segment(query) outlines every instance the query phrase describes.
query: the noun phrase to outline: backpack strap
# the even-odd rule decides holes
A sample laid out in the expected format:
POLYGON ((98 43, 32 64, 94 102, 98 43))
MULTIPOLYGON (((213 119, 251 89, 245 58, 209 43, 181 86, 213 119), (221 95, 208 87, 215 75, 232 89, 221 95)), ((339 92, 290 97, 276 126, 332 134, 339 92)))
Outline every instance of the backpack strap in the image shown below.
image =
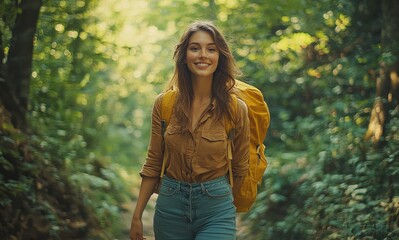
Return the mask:
MULTIPOLYGON (((235 133, 235 129, 232 122, 226 116, 224 120, 225 120, 225 125, 227 136, 228 145, 227 146, 227 158, 229 169, 229 181, 232 188, 234 185, 233 179, 232 164, 232 160, 233 156, 232 151, 232 143, 234 139, 235 133)), ((231 113, 233 118, 235 118, 237 114, 237 109, 238 101, 236 96, 232 94, 231 97, 232 102, 230 108, 231 106, 231 113)))
MULTIPOLYGON (((163 98, 162 97, 161 116, 161 124, 162 144, 162 151, 164 151, 165 142, 164 141, 164 135, 168 124, 169 124, 176 96, 176 91, 172 90, 168 90, 170 91, 165 92, 163 98)), ((162 163, 162 167, 161 170, 160 177, 163 178, 165 172, 166 162, 163 157, 162 163)))

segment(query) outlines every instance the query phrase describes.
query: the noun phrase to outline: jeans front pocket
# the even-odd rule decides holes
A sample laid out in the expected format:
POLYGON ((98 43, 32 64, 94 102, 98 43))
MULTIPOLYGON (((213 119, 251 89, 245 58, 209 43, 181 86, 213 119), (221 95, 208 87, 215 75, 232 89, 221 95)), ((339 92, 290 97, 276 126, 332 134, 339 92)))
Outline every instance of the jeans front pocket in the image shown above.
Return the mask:
POLYGON ((212 198, 220 198, 228 196, 231 196, 232 192, 230 186, 227 182, 222 182, 214 184, 207 186, 205 186, 205 190, 206 194, 207 195, 212 198))
POLYGON ((177 193, 178 191, 178 185, 170 184, 161 183, 161 185, 159 191, 159 195, 171 196, 177 193))

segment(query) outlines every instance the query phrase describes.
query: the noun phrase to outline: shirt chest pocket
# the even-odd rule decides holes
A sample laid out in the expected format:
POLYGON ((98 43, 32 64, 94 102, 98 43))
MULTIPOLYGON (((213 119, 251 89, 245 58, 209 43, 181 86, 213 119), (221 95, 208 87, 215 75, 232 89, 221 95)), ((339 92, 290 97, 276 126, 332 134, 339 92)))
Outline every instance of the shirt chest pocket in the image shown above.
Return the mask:
POLYGON ((177 150, 184 140, 182 140, 182 133, 181 129, 174 127, 168 127, 166 131, 164 136, 165 142, 165 147, 168 149, 173 150, 177 150))
POLYGON ((224 131, 220 130, 203 130, 201 134, 200 143, 199 147, 198 148, 198 153, 203 160, 207 159, 204 162, 207 166, 212 165, 216 163, 215 160, 224 160, 226 155, 227 139, 226 134, 224 131))

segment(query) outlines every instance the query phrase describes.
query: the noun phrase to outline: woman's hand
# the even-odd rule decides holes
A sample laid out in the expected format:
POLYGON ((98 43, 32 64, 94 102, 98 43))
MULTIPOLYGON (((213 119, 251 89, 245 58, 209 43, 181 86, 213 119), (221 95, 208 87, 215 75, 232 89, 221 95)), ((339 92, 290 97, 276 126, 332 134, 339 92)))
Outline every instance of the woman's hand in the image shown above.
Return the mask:
POLYGON ((143 235, 143 230, 142 215, 146 205, 150 197, 154 191, 155 187, 159 181, 159 177, 143 177, 141 183, 140 190, 137 202, 136 203, 136 207, 133 213, 132 221, 131 225, 130 234, 129 234, 131 240, 142 240, 146 239, 143 235))
POLYGON ((146 239, 143 235, 143 227, 142 220, 139 218, 137 218, 133 217, 131 225, 130 234, 130 239, 133 240, 142 240, 146 239))

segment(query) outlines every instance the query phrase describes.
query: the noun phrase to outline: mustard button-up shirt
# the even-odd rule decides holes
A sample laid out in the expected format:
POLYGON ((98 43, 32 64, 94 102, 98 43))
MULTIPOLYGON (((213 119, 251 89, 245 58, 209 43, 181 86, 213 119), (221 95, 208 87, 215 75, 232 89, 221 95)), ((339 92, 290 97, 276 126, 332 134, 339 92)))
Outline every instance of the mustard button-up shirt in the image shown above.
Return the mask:
MULTIPOLYGON (((202 115, 196 128, 191 130, 189 127, 183 126, 178 122, 176 116, 172 113, 170 121, 168 125, 164 136, 165 146, 164 153, 162 149, 161 112, 163 94, 160 94, 156 99, 153 106, 151 136, 146 160, 140 172, 141 176, 152 177, 159 177, 161 172, 162 162, 165 154, 166 168, 165 174, 169 177, 180 181, 191 182, 202 182, 210 180, 226 175, 228 171, 227 148, 227 136, 224 119, 216 120, 214 112, 216 105, 214 101, 202 115)), ((233 177, 240 182, 241 178, 247 174, 249 163, 249 145, 250 139, 249 120, 247 114, 247 107, 243 101, 238 100, 237 108, 234 125, 235 133, 233 141, 233 157, 232 161, 233 177)))

